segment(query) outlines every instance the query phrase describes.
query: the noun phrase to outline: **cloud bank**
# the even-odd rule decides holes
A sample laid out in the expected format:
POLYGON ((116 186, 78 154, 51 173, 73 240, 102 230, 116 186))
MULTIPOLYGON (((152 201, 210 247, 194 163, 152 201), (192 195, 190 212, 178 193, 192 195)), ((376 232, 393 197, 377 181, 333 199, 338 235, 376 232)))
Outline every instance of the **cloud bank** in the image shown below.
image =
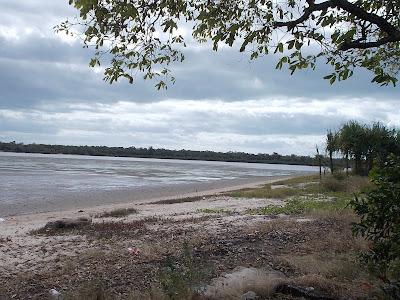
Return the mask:
POLYGON ((122 81, 110 86, 102 80, 101 71, 87 67, 92 51, 82 48, 81 42, 54 34, 53 26, 67 18, 73 18, 76 13, 65 1, 13 1, 4 5, 0 15, 0 140, 49 143, 136 146, 149 146, 223 151, 272 152, 303 154, 313 154, 315 144, 322 144, 327 129, 336 127, 351 118, 366 122, 379 121, 391 126, 400 126, 399 88, 380 87, 370 83, 370 74, 359 70, 351 80, 331 86, 321 78, 330 71, 324 64, 316 71, 305 71, 296 73, 292 76, 285 70, 275 71, 276 57, 266 57, 250 62, 248 56, 239 52, 234 48, 224 48, 218 52, 211 52, 207 46, 193 45, 184 50, 186 58, 185 62, 172 66, 177 82, 166 91, 155 91, 153 82, 148 82, 138 79, 134 86, 122 81))

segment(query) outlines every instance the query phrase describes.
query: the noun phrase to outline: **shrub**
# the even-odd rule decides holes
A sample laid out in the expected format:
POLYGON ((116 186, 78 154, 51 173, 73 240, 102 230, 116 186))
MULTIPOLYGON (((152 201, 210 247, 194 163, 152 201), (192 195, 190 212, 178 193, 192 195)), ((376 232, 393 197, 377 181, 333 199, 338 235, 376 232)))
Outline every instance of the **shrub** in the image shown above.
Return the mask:
POLYGON ((375 188, 371 189, 350 202, 356 213, 361 217, 360 222, 354 224, 353 229, 355 234, 361 235, 371 242, 371 246, 369 250, 363 254, 363 259, 367 264, 372 272, 376 274, 384 283, 384 289, 388 297, 395 299, 400 299, 400 193, 400 157, 396 157, 392 155, 388 159, 386 163, 374 169, 371 173, 371 179, 375 185, 375 188))
POLYGON ((339 170, 336 170, 333 174, 332 176, 334 176, 332 177, 338 180, 343 180, 347 178, 345 177, 347 177, 345 173, 339 170))
POLYGON ((333 192, 337 192, 346 191, 347 189, 347 185, 346 181, 342 180, 339 180, 333 177, 326 177, 328 178, 324 178, 321 182, 321 184, 324 190, 333 192))
POLYGON ((119 208, 121 209, 117 209, 110 211, 104 212, 98 215, 96 215, 96 217, 101 218, 111 217, 114 218, 120 218, 125 217, 132 214, 136 214, 138 213, 137 209, 133 208, 119 208))

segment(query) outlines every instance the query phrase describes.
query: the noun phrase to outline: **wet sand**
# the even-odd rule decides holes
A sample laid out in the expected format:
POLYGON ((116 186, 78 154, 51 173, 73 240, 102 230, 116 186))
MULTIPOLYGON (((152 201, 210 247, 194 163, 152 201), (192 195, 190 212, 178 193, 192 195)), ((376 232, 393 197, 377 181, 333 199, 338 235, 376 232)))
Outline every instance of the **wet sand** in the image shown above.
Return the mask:
POLYGON ((0 203, 0 218, 4 218, 21 215, 30 215, 34 214, 70 211, 75 212, 79 210, 83 210, 94 209, 104 207, 111 207, 119 204, 124 205, 154 202, 162 200, 201 196, 214 195, 223 192, 261 185, 270 182, 288 178, 294 176, 276 176, 272 177, 257 177, 228 180, 222 180, 207 182, 186 183, 162 186, 149 186, 109 191, 105 190, 86 192, 73 193, 54 195, 48 199, 27 201, 24 199, 20 202, 6 203, 0 203))

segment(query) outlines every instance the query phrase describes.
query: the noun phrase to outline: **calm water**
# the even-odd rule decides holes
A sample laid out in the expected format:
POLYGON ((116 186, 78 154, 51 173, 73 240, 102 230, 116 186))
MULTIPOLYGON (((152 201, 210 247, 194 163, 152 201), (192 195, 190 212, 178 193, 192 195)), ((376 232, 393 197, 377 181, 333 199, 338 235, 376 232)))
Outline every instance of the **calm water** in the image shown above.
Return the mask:
POLYGON ((75 206, 86 202, 87 198, 93 202, 93 197, 101 198, 100 204, 115 202, 117 197, 123 198, 121 192, 131 191, 130 196, 133 200, 147 193, 152 196, 158 196, 169 190, 185 187, 199 187, 200 190, 207 185, 212 187, 227 181, 236 182, 243 182, 267 177, 307 173, 316 171, 316 167, 280 165, 215 162, 125 158, 59 155, 26 154, 8 153, 0 152, 0 216, 5 215, 51 210, 68 207, 67 202, 75 206))

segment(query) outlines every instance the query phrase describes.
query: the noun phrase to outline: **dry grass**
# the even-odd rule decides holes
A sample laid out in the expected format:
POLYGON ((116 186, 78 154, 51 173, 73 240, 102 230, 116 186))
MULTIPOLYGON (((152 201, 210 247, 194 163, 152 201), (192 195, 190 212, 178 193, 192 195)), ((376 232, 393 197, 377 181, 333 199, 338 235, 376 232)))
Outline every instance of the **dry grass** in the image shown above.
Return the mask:
POLYGON ((70 235, 84 235, 90 238, 111 238, 116 236, 121 237, 137 237, 145 231, 145 222, 141 221, 121 222, 107 222, 103 221, 105 222, 93 223, 72 228, 53 228, 43 227, 39 229, 32 231, 31 234, 35 235, 39 235, 54 236, 67 234, 70 235))
POLYGON ((232 192, 229 195, 233 197, 248 198, 256 198, 277 199, 284 199, 298 194, 299 192, 298 190, 291 187, 287 187, 272 189, 271 184, 267 184, 262 187, 259 188, 245 189, 232 192))
POLYGON ((190 202, 194 202, 206 199, 208 197, 212 197, 210 196, 196 196, 192 197, 188 197, 171 199, 163 200, 152 202, 148 203, 151 204, 172 204, 190 202))
POLYGON ((319 180, 319 174, 312 174, 314 175, 300 176, 296 177, 274 182, 272 185, 296 185, 313 182, 319 180))
POLYGON ((371 184, 367 177, 355 176, 344 177, 343 179, 339 179, 334 176, 325 176, 321 182, 321 185, 324 190, 328 192, 344 192, 352 194, 353 193, 357 193, 371 186, 371 184))
POLYGON ((104 212, 95 216, 97 218, 105 218, 109 217, 116 218, 120 218, 125 217, 132 214, 136 214, 138 213, 137 209, 133 208, 123 208, 119 209, 116 209, 108 212, 104 212))
POLYGON ((348 253, 337 255, 338 254, 316 252, 311 254, 297 256, 291 254, 283 255, 277 258, 281 262, 279 263, 290 267, 289 268, 302 275, 318 275, 329 280, 334 280, 339 281, 348 280, 353 281, 359 278, 366 278, 365 269, 360 264, 355 254, 351 255, 348 253))
POLYGON ((221 208, 206 208, 204 209, 199 209, 196 211, 200 213, 211 214, 229 214, 227 215, 235 214, 235 211, 233 210, 221 208))
POLYGON ((259 298, 269 298, 275 293, 277 286, 278 286, 286 282, 285 276, 280 272, 272 271, 268 272, 260 269, 250 268, 239 268, 232 273, 231 273, 216 279, 207 287, 204 298, 209 300, 226 299, 242 299, 243 294, 249 291, 255 292, 259 298))
POLYGON ((283 248, 281 255, 275 257, 275 264, 289 273, 295 285, 306 286, 311 286, 324 293, 334 296, 355 298, 367 295, 375 289, 376 285, 369 275, 365 267, 360 263, 358 253, 368 247, 367 242, 360 238, 354 237, 351 230, 351 223, 357 218, 349 209, 342 213, 322 213, 306 215, 314 221, 299 223, 291 219, 279 219, 254 226, 251 230, 274 235, 291 236, 299 239, 295 249, 283 248))
POLYGON ((318 175, 307 176, 297 177, 265 185, 261 187, 240 190, 232 192, 228 194, 234 197, 257 198, 286 199, 295 196, 301 196, 321 194, 328 196, 341 196, 345 195, 351 198, 353 194, 361 191, 371 186, 371 185, 367 177, 354 176, 339 178, 330 175, 324 176, 320 183, 318 175), (278 185, 283 185, 283 187, 273 188, 278 185))
POLYGON ((107 292, 105 288, 106 284, 99 280, 91 280, 86 282, 85 282, 75 290, 68 293, 64 295, 63 299, 68 300, 108 300, 115 299, 107 292))

